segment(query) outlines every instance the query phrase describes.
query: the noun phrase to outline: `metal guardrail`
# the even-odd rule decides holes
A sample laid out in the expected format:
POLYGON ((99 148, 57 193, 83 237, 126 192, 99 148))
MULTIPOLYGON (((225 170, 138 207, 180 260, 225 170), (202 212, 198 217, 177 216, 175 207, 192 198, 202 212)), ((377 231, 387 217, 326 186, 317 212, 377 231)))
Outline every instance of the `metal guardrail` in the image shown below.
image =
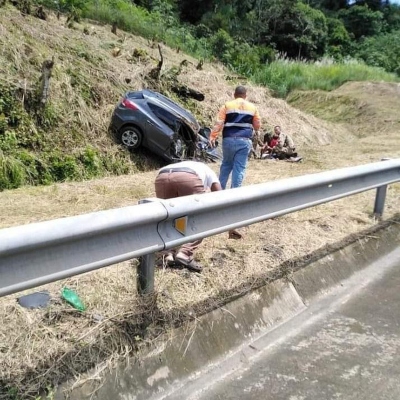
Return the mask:
POLYGON ((154 254, 159 251, 230 230, 369 190, 378 188, 375 202, 374 213, 382 216, 387 185, 400 181, 400 158, 356 167, 345 168, 222 191, 165 200, 147 199, 134 206, 37 223, 0 230, 0 296, 6 295, 138 257, 142 257, 138 270, 139 292, 150 293, 154 287, 154 254))

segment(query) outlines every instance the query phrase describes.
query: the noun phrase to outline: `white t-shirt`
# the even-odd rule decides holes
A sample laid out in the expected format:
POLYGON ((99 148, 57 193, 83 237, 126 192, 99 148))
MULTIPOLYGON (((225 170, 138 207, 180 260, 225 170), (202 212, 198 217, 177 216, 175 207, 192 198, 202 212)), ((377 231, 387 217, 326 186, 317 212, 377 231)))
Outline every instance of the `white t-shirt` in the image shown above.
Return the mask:
POLYGON ((212 183, 220 183, 220 182, 215 172, 209 167, 205 164, 201 162, 191 161, 182 161, 182 162, 171 164, 164 167, 160 169, 160 171, 165 170, 172 169, 187 168, 191 170, 196 173, 203 183, 205 189, 211 189, 212 183))

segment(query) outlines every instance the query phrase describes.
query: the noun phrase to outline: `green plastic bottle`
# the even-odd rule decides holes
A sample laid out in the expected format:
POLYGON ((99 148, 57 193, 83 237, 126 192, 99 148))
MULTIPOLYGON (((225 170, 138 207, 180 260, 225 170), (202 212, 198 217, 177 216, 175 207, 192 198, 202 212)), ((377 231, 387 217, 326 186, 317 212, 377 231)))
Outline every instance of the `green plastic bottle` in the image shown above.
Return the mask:
POLYGON ((65 286, 62 290, 62 298, 68 303, 76 309, 80 311, 85 311, 86 309, 85 305, 83 303, 76 292, 73 290, 66 287, 65 286))

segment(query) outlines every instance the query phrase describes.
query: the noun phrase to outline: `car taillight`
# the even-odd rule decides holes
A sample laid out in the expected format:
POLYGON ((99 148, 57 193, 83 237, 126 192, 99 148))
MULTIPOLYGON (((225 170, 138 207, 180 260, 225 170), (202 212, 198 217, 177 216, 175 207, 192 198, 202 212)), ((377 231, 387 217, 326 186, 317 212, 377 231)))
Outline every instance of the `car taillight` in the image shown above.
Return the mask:
POLYGON ((126 98, 124 98, 121 103, 123 106, 132 110, 138 110, 138 108, 135 103, 134 103, 128 99, 126 98))

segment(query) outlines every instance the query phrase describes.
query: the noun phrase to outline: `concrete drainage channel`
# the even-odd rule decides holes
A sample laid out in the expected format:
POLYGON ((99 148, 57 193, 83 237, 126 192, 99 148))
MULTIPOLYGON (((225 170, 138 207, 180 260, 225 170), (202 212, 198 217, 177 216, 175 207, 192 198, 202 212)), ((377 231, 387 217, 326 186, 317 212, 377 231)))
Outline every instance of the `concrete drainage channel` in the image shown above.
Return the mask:
POLYGON ((293 273, 289 279, 278 280, 253 291, 223 307, 201 317, 197 321, 192 323, 190 330, 181 328, 177 329, 169 336, 161 340, 145 354, 139 362, 135 361, 122 365, 105 376, 101 385, 90 381, 70 391, 67 384, 58 390, 54 399, 63 400, 66 388, 71 400, 88 399, 108 400, 112 399, 137 400, 188 399, 186 391, 189 383, 197 379, 207 381, 215 374, 224 375, 224 361, 231 357, 230 366, 240 364, 259 350, 251 344, 286 321, 301 313, 347 279, 376 262, 400 246, 400 223, 396 222, 335 252, 293 273))

